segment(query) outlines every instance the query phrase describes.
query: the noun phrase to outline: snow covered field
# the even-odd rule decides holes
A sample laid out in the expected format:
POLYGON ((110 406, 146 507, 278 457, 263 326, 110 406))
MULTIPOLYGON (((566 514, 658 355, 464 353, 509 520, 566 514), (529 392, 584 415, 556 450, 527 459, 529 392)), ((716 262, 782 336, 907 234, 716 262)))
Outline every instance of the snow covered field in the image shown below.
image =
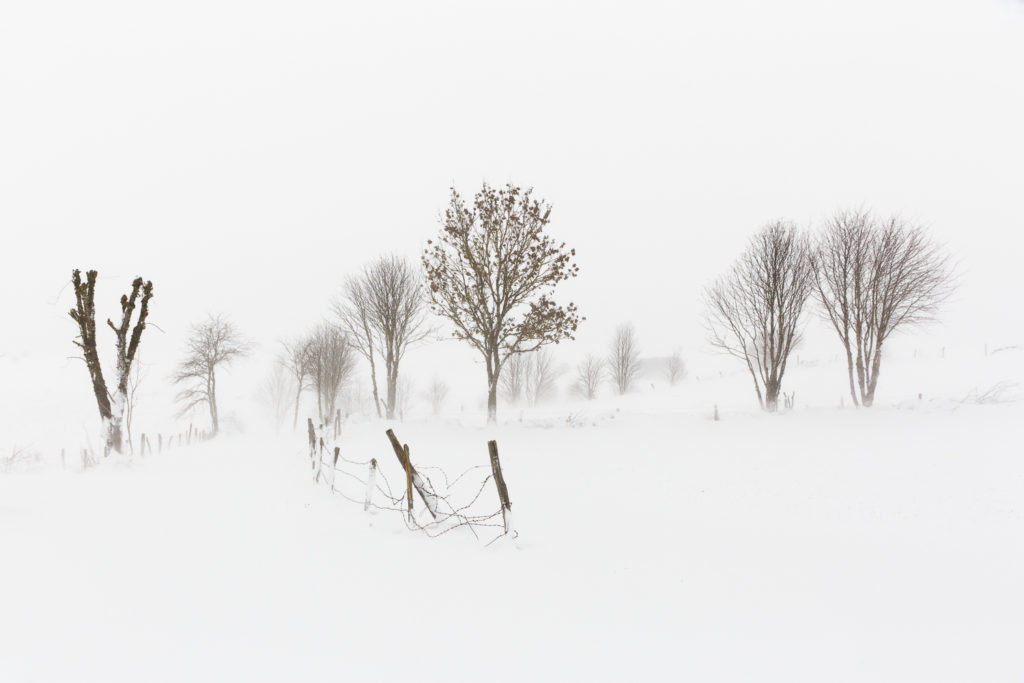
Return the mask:
MULTIPOLYGON (((625 398, 504 413, 503 425, 487 429, 474 418, 417 419, 392 425, 419 466, 440 465, 450 473, 487 461, 486 440, 497 438, 520 537, 485 545, 495 533, 459 530, 431 540, 407 528, 397 512, 369 512, 312 482, 302 432, 275 437, 253 432, 79 473, 53 464, 0 476, 0 607, 0 681, 368 680, 475 681, 485 680, 1020 681, 1024 674, 1018 646, 1024 639, 1024 463, 1019 447, 1024 406, 1020 401, 983 405, 961 401, 971 381, 989 380, 966 370, 947 393, 917 399, 918 379, 934 375, 909 363, 890 368, 885 402, 870 411, 799 403, 795 411, 773 416, 744 408, 742 375, 638 392, 625 398), (710 399, 733 395, 719 422, 710 419, 710 399)), ((380 422, 353 419, 343 429, 342 452, 353 459, 377 458, 393 485, 402 477, 380 422)), ((796 371, 794 383, 818 381, 839 397, 842 376, 829 367, 796 371)), ((1009 352, 992 357, 988 372, 1007 380, 1018 380, 1019 359, 1009 352)), ((452 498, 470 499, 487 470, 460 483, 452 498)), ((490 483, 478 505, 497 510, 497 497, 490 483)), ((341 476, 337 486, 359 499, 363 488, 341 476)))

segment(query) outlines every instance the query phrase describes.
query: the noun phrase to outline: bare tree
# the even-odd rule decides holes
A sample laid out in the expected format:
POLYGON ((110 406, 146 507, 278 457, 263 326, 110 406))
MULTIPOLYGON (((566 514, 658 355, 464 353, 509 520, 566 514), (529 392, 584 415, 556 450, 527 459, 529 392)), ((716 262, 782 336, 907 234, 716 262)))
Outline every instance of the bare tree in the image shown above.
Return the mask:
POLYGON ((526 395, 531 405, 535 405, 554 391, 556 381, 561 373, 555 364, 554 357, 547 348, 543 348, 527 355, 528 363, 526 375, 526 395))
POLYGON ((577 374, 576 385, 581 394, 588 400, 592 400, 596 397, 597 391, 601 382, 604 369, 604 364, 602 360, 592 355, 588 355, 577 367, 577 374))
POLYGON ((388 419, 395 418, 399 370, 400 363, 409 347, 430 335, 431 331, 426 325, 426 305, 422 296, 420 277, 412 265, 395 255, 388 255, 380 258, 364 268, 360 275, 349 279, 344 286, 343 295, 334 300, 333 307, 340 323, 348 334, 352 347, 369 361, 375 402, 380 417, 380 402, 376 374, 376 358, 378 353, 384 362, 386 389, 385 412, 388 419))
POLYGON ((186 354, 172 378, 173 383, 185 385, 176 397, 181 406, 180 414, 184 415, 198 405, 206 403, 210 413, 212 432, 215 436, 219 431, 219 409, 217 399, 217 370, 248 354, 252 347, 241 335, 233 323, 222 314, 209 315, 205 321, 193 325, 186 347, 186 354))
POLYGON ((579 269, 571 259, 576 253, 543 232, 550 219, 551 205, 532 198, 532 191, 510 185, 496 190, 485 183, 470 208, 453 188, 438 242, 429 241, 422 258, 432 310, 455 324, 454 337, 468 342, 481 353, 486 363, 488 395, 488 421, 495 422, 497 413, 497 391, 503 366, 510 357, 573 337, 580 321, 575 304, 560 306, 549 297, 559 283, 577 275, 579 269))
POLYGON ((635 329, 631 323, 618 326, 613 339, 607 364, 608 372, 611 380, 620 395, 625 394, 630 388, 638 376, 640 371, 639 350, 635 329))
POLYGON ((322 424, 329 424, 335 413, 339 392, 351 377, 355 362, 353 348, 344 332, 336 325, 323 323, 310 335, 308 349, 311 384, 317 396, 319 419, 322 424))
POLYGON ((81 350, 91 378, 93 390, 104 427, 105 451, 112 449, 120 453, 122 449, 122 425, 128 391, 129 374, 140 344, 142 333, 146 326, 149 302, 153 295, 153 285, 151 281, 143 282, 143 278, 135 278, 130 294, 121 296, 122 319, 117 327, 109 318, 106 323, 114 331, 116 340, 117 383, 115 392, 109 393, 103 374, 97 348, 95 312, 95 286, 98 273, 95 269, 86 272, 86 282, 82 282, 80 270, 75 269, 72 274, 72 282, 76 298, 76 307, 69 311, 70 317, 77 323, 79 330, 78 340, 74 342, 81 350), (139 312, 134 327, 130 323, 138 302, 139 312))
POLYGON ((291 376, 295 392, 294 404, 293 431, 297 426, 298 417, 302 392, 311 388, 311 364, 310 345, 312 340, 308 337, 282 342, 283 351, 280 360, 291 376))
POLYGON ((846 351, 850 391, 854 404, 869 407, 874 403, 884 342, 900 327, 916 325, 933 319, 939 307, 953 291, 954 281, 949 259, 940 246, 929 238, 923 228, 912 225, 895 216, 883 221, 864 211, 840 211, 830 219, 812 251, 814 286, 825 315, 837 333, 846 351))
POLYGON ((807 239, 791 224, 779 221, 768 225, 752 238, 746 250, 734 265, 729 273, 706 290, 707 322, 712 344, 719 349, 743 360, 751 375, 761 408, 772 412, 776 410, 789 355, 800 338, 799 322, 803 308, 813 286, 813 279, 807 239))
POLYGON ((261 389, 262 398, 270 409, 275 421, 275 430, 279 431, 288 414, 290 405, 290 394, 292 387, 292 377, 282 358, 277 358, 273 363, 271 370, 264 382, 261 389))
POLYGON ((429 396, 431 403, 433 413, 436 417, 441 411, 441 410, 449 392, 449 387, 442 379, 435 377, 430 385, 429 396))
POLYGON ((503 398, 510 403, 516 403, 522 398, 524 394, 529 363, 525 354, 515 354, 507 359, 499 381, 503 398))
POLYGON ((679 350, 675 350, 669 358, 666 367, 666 376, 670 386, 675 386, 681 380, 685 378, 685 364, 679 350))

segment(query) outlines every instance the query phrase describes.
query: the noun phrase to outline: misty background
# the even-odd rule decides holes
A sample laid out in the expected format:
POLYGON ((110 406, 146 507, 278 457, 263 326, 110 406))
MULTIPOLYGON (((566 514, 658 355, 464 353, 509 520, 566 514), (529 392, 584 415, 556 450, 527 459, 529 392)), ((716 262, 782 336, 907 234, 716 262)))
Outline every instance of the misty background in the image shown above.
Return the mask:
MULTIPOLYGON (((560 361, 573 366, 587 353, 604 354, 616 324, 634 322, 645 358, 681 350, 691 373, 733 362, 712 356, 702 325, 701 289, 730 264, 759 226, 782 217, 813 228, 837 208, 863 206, 923 222, 955 258, 961 286, 937 325, 894 341, 892 353, 924 344, 975 353, 1024 340, 1017 274, 1024 226, 1024 3, 1011 1, 788 2, 675 3, 262 3, 5 3, 0 11, 0 273, 0 381, 4 408, 31 402, 48 409, 43 417, 97 422, 85 367, 73 359, 70 270, 99 269, 97 304, 102 320, 118 312, 117 300, 137 274, 154 281, 155 295, 140 358, 149 371, 144 388, 167 405, 158 423, 171 422, 169 377, 192 322, 223 310, 259 348, 225 377, 227 395, 248 396, 265 377, 280 338, 296 336, 329 315, 329 302, 347 275, 386 251, 417 260, 426 240, 436 235, 451 185, 470 198, 483 181, 526 185, 554 205, 549 233, 576 249, 581 277, 560 286, 557 301, 575 301, 586 318, 575 341, 552 348, 560 361)), ((401 370, 423 390, 440 367, 463 392, 449 399, 483 418, 484 374, 469 346, 453 341, 417 347, 401 370)), ((833 333, 808 315, 808 345, 819 355, 841 352, 833 333)), ((101 333, 101 360, 111 363, 112 334, 101 333)))

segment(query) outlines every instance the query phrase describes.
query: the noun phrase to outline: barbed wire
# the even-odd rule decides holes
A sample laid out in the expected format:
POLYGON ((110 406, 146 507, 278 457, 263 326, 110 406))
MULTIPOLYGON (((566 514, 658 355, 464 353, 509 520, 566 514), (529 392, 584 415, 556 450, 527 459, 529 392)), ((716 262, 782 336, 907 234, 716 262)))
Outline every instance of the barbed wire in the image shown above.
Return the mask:
POLYGON ((331 495, 336 494, 348 501, 375 510, 400 513, 408 530, 420 532, 429 538, 437 538, 458 529, 468 529, 479 542, 479 529, 500 529, 500 533, 484 545, 488 546, 506 534, 504 519, 492 521, 502 516, 502 507, 492 512, 471 514, 470 510, 478 503, 493 475, 488 473, 468 501, 460 505, 453 504, 451 496, 456 485, 470 473, 488 467, 484 465, 473 465, 451 480, 444 468, 436 466, 420 466, 416 469, 424 483, 425 492, 434 499, 433 519, 424 523, 414 514, 409 514, 406 492, 396 496, 388 478, 379 465, 374 466, 374 460, 354 460, 342 454, 338 440, 329 443, 326 437, 317 434, 316 441, 310 445, 310 456, 315 474, 314 481, 329 484, 331 495), (343 467, 339 463, 361 467, 372 467, 375 474, 374 493, 369 500, 354 497, 336 485, 338 473, 366 488, 369 480, 343 467), (444 494, 440 493, 424 471, 437 471, 444 482, 444 494), (373 501, 377 493, 387 501, 383 504, 373 501))

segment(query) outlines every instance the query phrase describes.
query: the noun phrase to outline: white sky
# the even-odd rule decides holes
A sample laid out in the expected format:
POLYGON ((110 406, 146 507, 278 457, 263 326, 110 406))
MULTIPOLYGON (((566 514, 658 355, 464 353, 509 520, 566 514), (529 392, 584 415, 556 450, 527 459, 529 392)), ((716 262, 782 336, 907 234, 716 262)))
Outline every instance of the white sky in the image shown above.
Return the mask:
POLYGON ((958 258, 964 283, 940 330, 941 337, 968 343, 1021 343, 1024 333, 1018 273, 1024 222, 1024 3, 1014 0, 903 0, 844 2, 780 0, 772 2, 387 3, 227 2, 5 2, 0 7, 0 354, 71 356, 70 269, 99 269, 101 314, 114 315, 117 298, 137 273, 155 281, 152 320, 168 333, 149 347, 172 362, 189 322, 210 311, 227 310, 248 334, 267 345, 316 321, 346 273, 387 249, 414 257, 435 232, 452 183, 470 197, 483 179, 531 185, 554 205, 551 233, 577 249, 582 275, 566 291, 588 318, 566 360, 603 348, 616 323, 633 320, 650 355, 705 347, 698 302, 701 287, 729 265, 749 235, 768 220, 785 216, 810 227, 837 207, 866 206, 901 212, 930 226, 958 258))

